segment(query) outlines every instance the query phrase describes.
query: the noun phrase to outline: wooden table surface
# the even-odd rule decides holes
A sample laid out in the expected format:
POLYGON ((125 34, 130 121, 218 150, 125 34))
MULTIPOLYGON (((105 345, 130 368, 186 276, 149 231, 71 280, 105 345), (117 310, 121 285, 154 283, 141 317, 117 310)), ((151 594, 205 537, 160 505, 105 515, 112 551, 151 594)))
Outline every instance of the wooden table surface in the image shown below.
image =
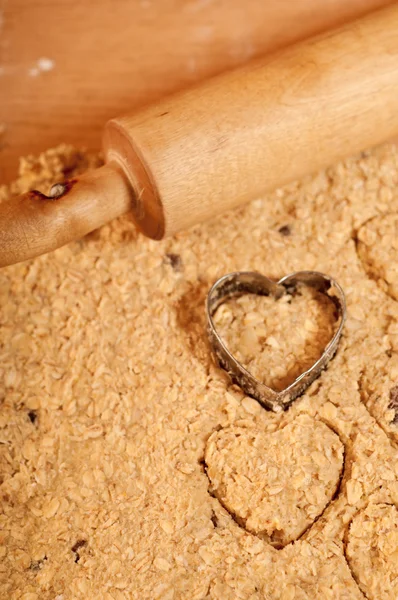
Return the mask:
POLYGON ((99 149, 103 123, 111 117, 130 112, 140 105, 269 51, 334 26, 386 4, 392 0, 246 0, 95 0, 88 1, 66 0, 0 0, 0 182, 8 181, 16 174, 19 156, 38 152, 62 142, 99 149))

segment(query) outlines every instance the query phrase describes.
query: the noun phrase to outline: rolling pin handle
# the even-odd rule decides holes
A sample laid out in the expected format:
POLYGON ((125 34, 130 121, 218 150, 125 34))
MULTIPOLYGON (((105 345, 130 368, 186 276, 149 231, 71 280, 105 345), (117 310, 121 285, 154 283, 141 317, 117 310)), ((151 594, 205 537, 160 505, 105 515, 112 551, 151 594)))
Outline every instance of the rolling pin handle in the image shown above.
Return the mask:
POLYGON ((80 238, 126 212, 130 212, 135 201, 133 190, 120 167, 112 162, 104 166, 62 183, 58 183, 53 186, 48 196, 36 190, 29 192, 0 204, 0 267, 19 262, 41 255, 80 238))

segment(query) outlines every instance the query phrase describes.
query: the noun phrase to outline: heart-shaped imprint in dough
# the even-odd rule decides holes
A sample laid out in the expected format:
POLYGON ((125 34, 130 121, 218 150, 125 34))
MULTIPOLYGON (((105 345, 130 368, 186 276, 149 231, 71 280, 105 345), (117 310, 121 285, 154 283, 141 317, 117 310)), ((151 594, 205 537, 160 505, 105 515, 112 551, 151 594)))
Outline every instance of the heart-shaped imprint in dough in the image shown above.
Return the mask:
POLYGON ((299 537, 324 510, 338 489, 344 461, 344 448, 339 438, 328 426, 303 414, 282 429, 270 434, 261 431, 233 426, 213 433, 206 444, 205 459, 212 492, 237 521, 249 531, 268 541, 278 549, 299 537))
POLYGON ((387 504, 370 504, 363 510, 359 511, 352 521, 349 529, 346 556, 353 575, 362 591, 369 600, 397 600, 398 596, 398 511, 395 506, 387 504))

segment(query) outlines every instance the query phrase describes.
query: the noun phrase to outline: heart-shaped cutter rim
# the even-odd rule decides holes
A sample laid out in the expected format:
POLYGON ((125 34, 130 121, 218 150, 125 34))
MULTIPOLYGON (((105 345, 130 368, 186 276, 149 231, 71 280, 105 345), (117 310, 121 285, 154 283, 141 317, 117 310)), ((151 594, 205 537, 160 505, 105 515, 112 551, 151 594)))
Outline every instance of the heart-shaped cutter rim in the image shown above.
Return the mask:
POLYGON ((233 382, 237 383, 246 394, 256 399, 266 408, 278 412, 287 409, 294 400, 303 393, 309 386, 322 372, 336 353, 346 318, 346 304, 344 292, 339 284, 332 277, 316 271, 300 271, 285 276, 278 281, 274 281, 258 272, 232 272, 218 279, 213 285, 208 293, 206 305, 207 327, 208 338, 214 355, 218 363, 228 374, 233 382), (279 392, 269 387, 257 379, 231 354, 218 333, 213 320, 213 316, 219 306, 231 298, 251 293, 258 295, 271 295, 278 299, 286 293, 292 294, 300 283, 309 286, 324 294, 333 301, 338 310, 340 322, 336 332, 328 343, 319 359, 308 369, 302 373, 287 387, 279 392))

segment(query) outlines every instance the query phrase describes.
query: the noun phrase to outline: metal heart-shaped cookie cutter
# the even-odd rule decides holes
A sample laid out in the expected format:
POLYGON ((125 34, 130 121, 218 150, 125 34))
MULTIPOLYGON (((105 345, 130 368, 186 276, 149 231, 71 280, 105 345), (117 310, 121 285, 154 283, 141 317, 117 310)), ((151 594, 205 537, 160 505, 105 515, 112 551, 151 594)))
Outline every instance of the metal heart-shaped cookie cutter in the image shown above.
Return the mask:
POLYGON ((327 275, 314 271, 301 271, 286 276, 276 282, 256 272, 237 272, 228 274, 217 280, 209 291, 206 304, 207 320, 207 331, 211 347, 218 363, 229 375, 233 382, 237 383, 247 395, 251 396, 260 402, 263 406, 276 412, 280 412, 288 407, 295 398, 302 394, 305 390, 319 375, 333 357, 338 346, 346 317, 346 305, 344 292, 338 283, 327 275), (230 298, 249 293, 260 295, 271 295, 277 299, 281 298, 285 293, 292 294, 298 286, 303 284, 309 286, 326 295, 333 301, 338 311, 339 325, 333 337, 327 345, 321 357, 307 370, 297 377, 293 383, 283 390, 278 392, 259 381, 234 358, 225 345, 217 331, 213 321, 213 316, 218 307, 230 298))

